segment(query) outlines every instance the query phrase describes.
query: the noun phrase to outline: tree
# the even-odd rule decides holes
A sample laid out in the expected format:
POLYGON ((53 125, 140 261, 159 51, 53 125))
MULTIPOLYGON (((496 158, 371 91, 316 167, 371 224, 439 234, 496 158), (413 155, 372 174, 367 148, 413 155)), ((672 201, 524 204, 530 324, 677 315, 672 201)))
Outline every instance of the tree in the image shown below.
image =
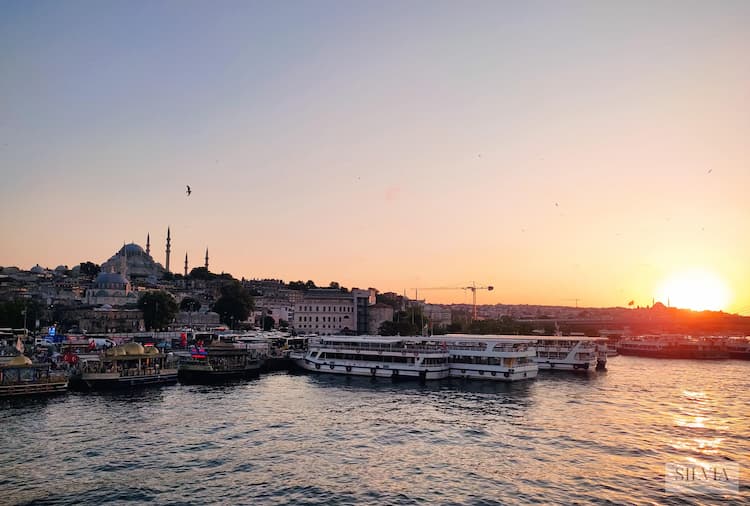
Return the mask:
POLYGON ((193 297, 186 297, 182 299, 179 305, 180 311, 194 312, 199 310, 201 306, 201 302, 193 297))
POLYGON ((254 302, 252 297, 239 281, 234 280, 226 284, 221 287, 221 295, 214 305, 212 310, 220 315, 220 318, 223 323, 231 325, 235 322, 246 321, 254 307, 254 302))
POLYGON ((101 270, 100 266, 92 262, 87 261, 80 264, 80 274, 93 278, 97 276, 101 270))
POLYGON ((340 287, 339 283, 335 281, 331 281, 329 285, 329 288, 334 289, 340 289, 340 287))
POLYGON ((384 336, 394 336, 397 334, 397 330, 396 323, 392 321, 384 321, 381 325, 378 331, 379 335, 384 336))
POLYGON ((36 320, 44 321, 44 309, 40 303, 33 299, 16 299, 6 302, 0 302, 0 327, 15 328, 23 328, 25 322, 27 328, 35 328, 36 324, 36 320))
POLYGON ((209 272, 207 268, 203 267, 196 267, 191 270, 188 276, 189 279, 194 280, 201 280, 208 281, 216 278, 216 275, 209 272))
POLYGON ((158 330, 166 328, 173 320, 178 310, 178 305, 172 296, 168 293, 164 291, 150 291, 145 293, 139 298, 137 306, 143 313, 145 325, 147 330, 158 330))
POLYGON ((262 319, 262 327, 264 331, 269 331, 273 329, 275 324, 275 322, 274 318, 268 315, 264 315, 262 319))
POLYGON ((298 280, 299 281, 295 281, 289 282, 288 287, 289 289, 294 290, 301 291, 305 290, 306 286, 305 287, 305 282, 298 280))
POLYGON ((305 284, 305 288, 309 290, 309 289, 313 289, 317 288, 316 284, 312 280, 308 280, 305 284))

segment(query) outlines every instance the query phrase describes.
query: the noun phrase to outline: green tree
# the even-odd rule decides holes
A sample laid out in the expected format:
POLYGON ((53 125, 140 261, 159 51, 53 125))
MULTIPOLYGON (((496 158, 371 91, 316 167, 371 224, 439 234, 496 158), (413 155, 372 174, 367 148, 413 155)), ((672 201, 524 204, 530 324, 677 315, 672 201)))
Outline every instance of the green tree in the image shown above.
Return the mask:
POLYGON ((264 315, 262 319, 262 327, 264 331, 269 331, 273 329, 275 324, 275 322, 274 318, 268 315, 264 315))
POLYGON ((378 331, 379 335, 386 336, 393 336, 397 334, 398 330, 395 322, 391 321, 384 321, 381 325, 378 331))
POLYGON ((181 300, 179 307, 180 311, 194 312, 199 310, 201 306, 201 302, 199 300, 192 297, 186 297, 181 300))
POLYGON ((254 302, 252 297, 239 281, 234 280, 226 284, 221 287, 221 295, 214 305, 212 310, 220 315, 221 321, 226 324, 232 325, 236 322, 241 322, 247 319, 254 307, 254 302))
POLYGON ((178 306, 172 295, 164 291, 150 291, 143 294, 138 300, 137 307, 143 312, 145 325, 147 330, 158 330, 165 329, 173 320, 178 310, 178 306))
POLYGON ((213 274, 204 267, 196 267, 191 270, 188 276, 189 279, 194 280, 201 280, 208 281, 217 277, 213 274))
POLYGON ((292 290, 303 291, 306 287, 305 282, 304 282, 300 280, 296 281, 293 281, 288 283, 288 288, 292 290))
POLYGON ((305 284, 305 288, 308 289, 313 289, 317 288, 316 284, 312 280, 308 280, 305 284))
POLYGON ((99 265, 89 261, 87 261, 80 264, 80 274, 86 276, 93 278, 97 276, 101 270, 99 265))
POLYGON ((36 327, 36 320, 40 320, 41 325, 47 322, 44 316, 44 308, 39 302, 33 299, 16 299, 6 302, 0 302, 0 327, 15 328, 24 328, 24 320, 26 323, 26 328, 33 329, 36 327))

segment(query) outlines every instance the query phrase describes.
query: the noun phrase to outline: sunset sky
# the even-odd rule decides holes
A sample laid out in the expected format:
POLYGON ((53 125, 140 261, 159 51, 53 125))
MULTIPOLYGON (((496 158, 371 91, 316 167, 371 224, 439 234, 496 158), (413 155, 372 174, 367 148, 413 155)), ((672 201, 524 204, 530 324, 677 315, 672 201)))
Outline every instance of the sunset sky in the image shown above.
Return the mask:
POLYGON ((464 291, 425 288, 495 285, 495 291, 479 293, 478 302, 593 306, 644 305, 668 297, 672 303, 750 314, 750 2, 448 2, 426 1, 370 2, 207 2, 7 1, 0 5, 0 265, 25 267, 105 261, 127 241, 144 245, 149 232, 155 259, 163 264, 166 229, 172 230, 172 271, 181 272, 186 251, 192 267, 201 265, 208 246, 212 271, 253 278, 299 279, 415 294, 434 302, 471 301, 464 291))

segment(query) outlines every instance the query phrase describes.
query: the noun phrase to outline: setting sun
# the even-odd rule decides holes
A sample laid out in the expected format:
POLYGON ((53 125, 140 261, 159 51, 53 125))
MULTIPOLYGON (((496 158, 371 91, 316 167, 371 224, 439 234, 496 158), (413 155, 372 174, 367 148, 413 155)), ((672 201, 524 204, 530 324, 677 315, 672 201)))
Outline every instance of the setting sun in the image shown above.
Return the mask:
POLYGON ((696 310, 722 310, 726 308, 730 300, 729 290, 723 280, 715 274, 701 270, 692 270, 676 273, 662 283, 657 292, 657 300, 674 307, 696 310))

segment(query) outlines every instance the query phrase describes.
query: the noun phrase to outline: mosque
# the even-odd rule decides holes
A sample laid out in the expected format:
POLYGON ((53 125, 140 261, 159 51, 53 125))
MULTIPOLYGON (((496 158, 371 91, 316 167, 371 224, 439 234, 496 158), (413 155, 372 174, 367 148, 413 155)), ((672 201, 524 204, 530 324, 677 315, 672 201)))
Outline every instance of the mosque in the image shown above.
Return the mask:
MULTIPOLYGON (((170 272, 171 232, 168 227, 166 241, 166 257, 164 266, 156 262, 151 255, 150 234, 147 234, 146 249, 135 243, 124 244, 122 248, 101 265, 101 270, 90 289, 86 293, 86 303, 94 305, 107 304, 113 306, 120 306, 137 303, 138 295, 133 290, 133 284, 149 286, 156 286, 158 281, 164 277, 166 273, 170 272)), ((185 257, 184 276, 188 276, 188 258, 186 253, 185 257)), ((205 263, 205 268, 208 269, 208 250, 206 250, 205 263)))

